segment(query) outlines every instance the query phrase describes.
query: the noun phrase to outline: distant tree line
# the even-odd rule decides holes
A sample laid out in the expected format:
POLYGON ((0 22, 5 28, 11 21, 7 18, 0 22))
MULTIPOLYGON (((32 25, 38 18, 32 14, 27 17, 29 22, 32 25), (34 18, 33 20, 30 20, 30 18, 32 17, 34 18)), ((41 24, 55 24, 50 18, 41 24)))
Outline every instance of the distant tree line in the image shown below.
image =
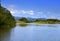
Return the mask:
POLYGON ((31 23, 35 22, 40 23, 44 23, 51 24, 60 23, 60 20, 56 19, 47 19, 43 20, 39 19, 33 20, 28 20, 27 18, 23 17, 20 19, 18 20, 21 21, 22 21, 26 23, 31 23))

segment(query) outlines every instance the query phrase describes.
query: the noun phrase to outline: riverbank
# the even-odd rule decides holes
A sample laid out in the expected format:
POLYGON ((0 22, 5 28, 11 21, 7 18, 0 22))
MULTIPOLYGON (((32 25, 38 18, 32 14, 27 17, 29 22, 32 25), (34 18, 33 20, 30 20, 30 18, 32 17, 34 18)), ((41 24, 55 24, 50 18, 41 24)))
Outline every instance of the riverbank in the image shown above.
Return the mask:
POLYGON ((25 24, 25 23, 30 24, 28 23, 39 24, 60 24, 60 21, 54 21, 56 22, 52 21, 39 21, 27 22, 29 23, 22 21, 16 20, 16 23, 25 24))

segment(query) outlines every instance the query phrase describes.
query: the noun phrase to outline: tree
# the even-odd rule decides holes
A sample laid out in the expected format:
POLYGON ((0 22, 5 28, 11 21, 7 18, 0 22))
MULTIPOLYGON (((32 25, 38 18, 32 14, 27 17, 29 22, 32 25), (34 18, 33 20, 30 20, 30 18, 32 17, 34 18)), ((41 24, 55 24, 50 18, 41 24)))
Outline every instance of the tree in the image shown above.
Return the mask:
POLYGON ((15 24, 15 20, 13 16, 11 15, 10 11, 5 8, 1 6, 0 7, 0 26, 8 25, 9 26, 14 26, 15 24))
POLYGON ((23 17, 20 19, 18 20, 20 21, 27 22, 28 21, 27 18, 23 17))

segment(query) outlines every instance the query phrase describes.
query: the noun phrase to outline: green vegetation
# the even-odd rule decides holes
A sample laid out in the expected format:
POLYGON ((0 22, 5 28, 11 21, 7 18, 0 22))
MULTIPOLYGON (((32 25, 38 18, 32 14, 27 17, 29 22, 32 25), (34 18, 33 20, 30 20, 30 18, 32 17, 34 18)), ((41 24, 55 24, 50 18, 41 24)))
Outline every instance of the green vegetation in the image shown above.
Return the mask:
POLYGON ((18 20, 23 23, 23 22, 26 23, 32 23, 34 21, 32 20, 28 20, 27 18, 23 17, 20 19, 18 20))
POLYGON ((23 17, 20 19, 18 20, 23 23, 23 22, 26 23, 31 23, 33 21, 31 20, 26 19, 28 18, 23 17))
POLYGON ((13 16, 11 15, 10 11, 0 5, 0 27, 6 27, 4 26, 10 27, 15 26, 15 20, 13 16))
POLYGON ((19 18, 19 21, 25 22, 29 21, 25 18, 23 16, 20 20, 19 18))
POLYGON ((19 23, 34 23, 45 24, 60 24, 60 20, 56 19, 49 19, 41 20, 41 19, 29 20, 28 19, 23 17, 24 18, 19 19, 19 23))
POLYGON ((34 22, 38 23, 47 24, 60 24, 60 20, 56 19, 52 19, 40 20, 38 19, 34 22))

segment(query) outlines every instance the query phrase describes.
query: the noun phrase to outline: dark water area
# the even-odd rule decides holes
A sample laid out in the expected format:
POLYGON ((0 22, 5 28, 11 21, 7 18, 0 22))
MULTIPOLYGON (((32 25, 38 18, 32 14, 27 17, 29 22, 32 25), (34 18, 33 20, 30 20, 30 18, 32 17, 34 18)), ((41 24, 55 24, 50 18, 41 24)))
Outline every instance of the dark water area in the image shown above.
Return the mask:
POLYGON ((14 26, 16 27, 12 27, 8 29, 7 28, 0 30, 0 41, 60 41, 60 24, 20 24, 18 25, 14 26))

